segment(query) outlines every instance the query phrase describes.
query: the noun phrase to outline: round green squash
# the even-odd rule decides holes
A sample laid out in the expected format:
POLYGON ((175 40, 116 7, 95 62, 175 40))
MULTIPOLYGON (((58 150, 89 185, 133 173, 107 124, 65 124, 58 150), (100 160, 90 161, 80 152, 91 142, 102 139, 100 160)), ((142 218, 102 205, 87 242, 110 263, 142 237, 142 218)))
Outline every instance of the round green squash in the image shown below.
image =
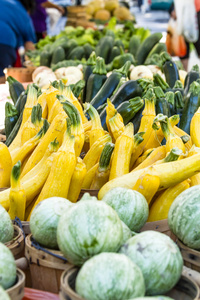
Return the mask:
POLYGON ((3 300, 11 300, 9 296, 5 290, 0 286, 0 299, 3 300))
POLYGON ((16 280, 16 266, 14 258, 12 253, 9 249, 9 248, 4 245, 5 244, 0 243, 0 286, 1 286, 5 289, 7 289, 13 286, 16 280))
POLYGON ((110 253, 101 253, 91 258, 84 264, 80 270, 76 279, 75 288, 77 293, 82 297, 87 300, 125 300, 136 297, 145 296, 145 288, 144 279, 141 271, 139 267, 130 260, 129 258, 122 254, 110 253))
POLYGON ((133 190, 120 187, 117 187, 112 189, 103 197, 102 201, 104 201, 116 211, 120 219, 133 231, 137 232, 143 227, 146 222, 148 218, 149 213, 149 209, 148 204, 145 198, 142 194, 138 192, 133 190))
POLYGON ((164 296, 160 295, 162 296, 156 296, 144 297, 140 297, 132 299, 128 299, 131 300, 173 300, 175 299, 168 297, 164 296))
POLYGON ((175 243, 167 236, 159 232, 153 231, 145 231, 133 237, 126 242, 121 248, 119 252, 126 255, 134 262, 139 266, 142 271, 145 280, 146 290, 146 295, 159 295, 167 292, 173 288, 176 284, 180 278, 183 266, 183 260, 179 249, 175 243))
POLYGON ((0 207, 0 241, 1 243, 5 243, 12 240, 14 235, 14 228, 10 217, 8 213, 1 204, 0 207))
POLYGON ((70 201, 64 198, 58 197, 52 197, 46 199, 38 204, 33 211, 31 215, 30 222, 30 229, 33 236, 38 243, 48 248, 54 249, 58 249, 57 238, 57 228, 60 217, 65 211, 70 209, 74 205, 70 201))
POLYGON ((86 260, 95 255, 102 252, 117 252, 121 245, 123 237, 123 231, 121 221, 115 211, 109 206, 102 201, 92 200, 82 200, 77 203, 69 210, 62 215, 58 224, 57 235, 57 239, 59 248, 67 259, 70 262, 75 265, 81 266, 86 260))
POLYGON ((122 245, 129 239, 133 236, 132 232, 126 224, 122 221, 121 220, 123 232, 123 237, 121 245, 122 245))
POLYGON ((200 250, 200 184, 189 188, 178 195, 172 204, 169 211, 168 216, 168 223, 171 230, 185 245, 193 249, 200 250))

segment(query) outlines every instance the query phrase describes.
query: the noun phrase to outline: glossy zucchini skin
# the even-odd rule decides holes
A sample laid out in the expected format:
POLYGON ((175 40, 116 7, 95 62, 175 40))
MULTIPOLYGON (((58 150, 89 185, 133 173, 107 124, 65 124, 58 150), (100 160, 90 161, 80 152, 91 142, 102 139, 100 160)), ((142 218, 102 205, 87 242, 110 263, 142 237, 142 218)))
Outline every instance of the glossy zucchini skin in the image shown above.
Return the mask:
POLYGON ((163 71, 165 75, 166 81, 171 88, 173 88, 175 84, 176 81, 180 79, 179 76, 178 68, 177 67, 175 63, 176 62, 170 61, 167 60, 163 65, 163 71))
POLYGON ((132 122, 134 126, 134 134, 138 132, 140 125, 142 116, 143 108, 141 108, 136 114, 130 122, 132 122))
POLYGON ((157 98, 156 101, 156 107, 155 105, 156 111, 156 115, 161 113, 161 114, 169 116, 169 113, 168 104, 165 98, 157 98))
POLYGON ((91 74, 88 79, 87 85, 86 94, 85 102, 91 102, 91 101, 96 95, 103 85, 107 79, 107 76, 104 74, 91 74))
POLYGON ((96 95, 91 101, 90 103, 96 108, 101 105, 107 101, 107 98, 110 98, 113 92, 117 86, 119 82, 121 77, 123 76, 121 73, 117 72, 113 72, 107 79, 99 91, 96 95))
POLYGON ((8 76, 7 80, 9 84, 9 90, 11 98, 14 104, 18 101, 17 100, 21 94, 21 93, 25 91, 25 90, 22 84, 15 79, 11 76, 8 76))
POLYGON ((188 92, 191 84, 195 81, 200 78, 200 74, 198 65, 194 65, 196 66, 193 66, 192 70, 189 72, 188 73, 186 76, 184 84, 184 93, 186 96, 188 92))
POLYGON ((10 146, 10 145, 14 139, 17 134, 22 122, 23 115, 23 111, 22 111, 13 129, 12 130, 12 131, 9 136, 7 140, 6 138, 6 143, 4 143, 8 146, 10 146))
POLYGON ((138 111, 143 107, 144 103, 144 102, 140 97, 136 97, 127 101, 122 102, 116 109, 117 109, 118 113, 120 113, 123 119, 125 125, 128 124, 138 111))
POLYGON ((15 106, 8 102, 6 102, 5 107, 5 128, 6 138, 8 138, 14 127, 18 119, 19 115, 19 114, 15 106))
POLYGON ((27 100, 27 94, 24 90, 24 92, 22 92, 18 98, 16 103, 15 104, 16 109, 17 109, 19 114, 20 114, 22 110, 23 110, 27 100))
MULTIPOLYGON (((119 106, 120 104, 129 99, 139 96, 141 96, 143 91, 139 84, 136 80, 130 80, 126 82, 118 89, 118 90, 110 99, 110 100, 115 107, 119 106)), ((100 116, 103 128, 106 128, 106 108, 104 108, 101 113, 100 116)))
POLYGON ((184 107, 183 109, 179 127, 187 133, 190 134, 190 126, 191 120, 193 116, 199 107, 200 105, 200 84, 196 83, 198 82, 193 82, 190 86, 190 88, 185 100, 184 107))

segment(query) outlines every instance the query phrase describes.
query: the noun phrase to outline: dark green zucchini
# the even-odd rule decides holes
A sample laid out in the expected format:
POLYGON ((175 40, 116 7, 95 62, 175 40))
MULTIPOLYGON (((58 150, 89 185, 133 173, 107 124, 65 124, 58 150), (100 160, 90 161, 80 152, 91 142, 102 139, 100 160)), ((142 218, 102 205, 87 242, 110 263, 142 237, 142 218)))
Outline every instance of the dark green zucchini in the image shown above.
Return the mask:
POLYGON ((51 63, 51 59, 52 57, 51 53, 47 52, 48 51, 43 51, 40 56, 40 66, 45 66, 50 67, 51 63))
POLYGON ((135 64, 135 61, 133 55, 130 53, 126 53, 121 55, 120 55, 114 58, 112 62, 106 67, 107 71, 113 70, 114 69, 118 69, 122 67, 126 62, 130 62, 131 64, 135 64))
POLYGON ((173 88, 176 82, 176 81, 180 79, 179 76, 179 72, 176 64, 172 60, 171 56, 166 52, 164 52, 161 54, 161 58, 163 61, 163 71, 165 75, 166 81, 168 83, 169 87, 173 88))
MULTIPOLYGON (((183 97, 183 96, 180 91, 178 91, 174 93, 175 110, 175 114, 178 114, 180 117, 181 120, 181 118, 184 106, 183 97)), ((179 122, 177 125, 179 127, 180 120, 179 122)))
POLYGON ((114 46, 116 46, 120 49, 121 47, 124 51, 124 46, 123 42, 119 39, 117 39, 116 41, 115 39, 114 46))
POLYGON ((117 86, 119 82, 121 77, 126 77, 131 64, 130 62, 126 62, 124 66, 120 69, 118 70, 114 70, 110 76, 107 79, 99 91, 96 95, 91 101, 90 103, 96 108, 100 105, 101 105, 107 101, 107 98, 110 98, 113 92, 117 86))
POLYGON ((7 80, 9 84, 9 88, 10 96, 14 104, 16 103, 18 98, 21 94, 21 93, 25 91, 25 90, 22 84, 11 76, 8 76, 7 80))
POLYGON ((110 54, 108 62, 111 63, 115 57, 119 56, 121 52, 120 53, 120 48, 116 46, 114 46, 111 51, 110 54))
POLYGON ((24 90, 24 92, 22 92, 18 98, 16 104, 15 102, 15 106, 19 114, 20 114, 22 110, 23 110, 27 100, 27 94, 24 90))
POLYGON ((95 51, 93 51, 87 61, 87 65, 84 69, 84 76, 85 86, 83 91, 82 100, 84 104, 86 98, 87 82, 90 75, 91 75, 94 68, 96 64, 96 55, 95 51))
POLYGON ((166 44, 164 43, 157 43, 150 52, 147 58, 147 59, 153 55, 155 54, 159 54, 163 52, 164 51, 166 52, 167 51, 166 44))
POLYGON ((65 50, 60 46, 59 46, 55 48, 52 55, 51 62, 52 65, 59 63, 60 61, 64 61, 65 59, 65 50))
POLYGON ((188 92, 191 84, 192 83, 198 79, 200 78, 200 74, 199 67, 198 65, 194 65, 191 70, 191 72, 190 70, 186 76, 184 83, 184 93, 186 96, 188 92))
POLYGON ((85 52, 83 47, 82 46, 78 46, 69 53, 68 58, 70 60, 80 60, 85 56, 85 52))
POLYGON ((155 45, 159 42, 162 37, 162 33, 153 33, 143 41, 141 45, 140 45, 136 54, 136 60, 138 65, 143 65, 148 55, 155 45))
POLYGON ((134 133, 137 133, 139 129, 141 121, 143 109, 142 107, 135 115, 131 121, 129 122, 132 122, 134 126, 134 133))
POLYGON ((8 102, 6 102, 5 107, 5 130, 6 138, 8 138, 14 127, 18 119, 19 115, 19 114, 15 106, 8 102))
POLYGON ((129 123, 128 122, 132 120, 136 113, 144 106, 144 101, 140 98, 142 97, 136 97, 134 98, 129 100, 122 103, 116 108, 118 112, 119 113, 120 113, 123 119, 125 125, 129 123))
POLYGON ((10 146, 10 145, 16 136, 21 125, 23 116, 23 110, 20 114, 18 119, 16 123, 15 124, 15 125, 10 134, 6 140, 5 144, 8 146, 10 146))
POLYGON ((110 54, 112 49, 114 45, 114 41, 113 37, 109 36, 106 36, 102 38, 96 48, 96 55, 101 57, 104 58, 106 64, 108 63, 110 54))
POLYGON ((112 95, 115 95, 116 93, 123 84, 129 80, 125 77, 121 77, 121 78, 118 85, 117 86, 112 95))
POLYGON ((107 105, 107 103, 105 103, 101 105, 97 108, 97 112, 100 114, 102 111, 107 105))
POLYGON ((68 56, 70 52, 78 46, 78 44, 76 40, 74 39, 69 39, 65 45, 65 49, 64 47, 65 53, 65 59, 69 60, 68 59, 68 56))
POLYGON ((91 54, 94 50, 94 46, 93 48, 89 43, 87 43, 83 46, 85 54, 84 56, 86 59, 90 59, 89 58, 91 54))
POLYGON ((179 127, 183 130, 188 134, 190 134, 190 126, 191 120, 193 116, 199 107, 200 105, 200 84, 194 81, 190 86, 190 88, 185 100, 184 106, 181 118, 179 127))
POLYGON ((140 47, 141 41, 139 36, 135 35, 133 35, 130 40, 129 45, 129 47, 128 52, 132 54, 135 58, 139 47, 140 47))
POLYGON ((156 100, 156 106, 155 104, 156 111, 156 115, 160 113, 163 113, 161 114, 165 115, 169 116, 168 104, 165 98, 165 95, 162 89, 160 88, 162 87, 157 86, 153 88, 154 94, 155 92, 156 100))
POLYGON ((96 95, 108 77, 106 76, 107 72, 105 66, 104 59, 100 57, 97 57, 96 61, 96 65, 94 68, 92 73, 89 77, 87 82, 86 95, 85 102, 91 102, 91 101, 96 95))

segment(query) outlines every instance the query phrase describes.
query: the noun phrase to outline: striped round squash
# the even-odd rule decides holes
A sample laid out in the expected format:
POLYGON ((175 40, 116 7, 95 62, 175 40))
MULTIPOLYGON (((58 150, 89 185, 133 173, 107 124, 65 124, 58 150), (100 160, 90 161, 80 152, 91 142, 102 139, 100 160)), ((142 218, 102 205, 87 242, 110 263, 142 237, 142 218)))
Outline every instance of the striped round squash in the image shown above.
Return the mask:
POLYGON ((109 205, 115 210, 122 221, 132 230, 136 232, 137 232, 143 227, 146 222, 148 218, 149 210, 148 204, 145 198, 142 194, 138 192, 133 190, 120 187, 119 187, 111 189, 103 198, 102 201, 106 202, 109 205))
POLYGON ((170 208, 168 215, 168 223, 171 230, 185 245, 193 249, 200 250, 200 184, 189 188, 176 197, 170 208))
POLYGON ((167 292, 173 288, 180 279, 183 265, 183 260, 179 249, 175 243, 167 236, 161 233, 154 231, 145 231, 133 237, 126 242, 121 248, 119 252, 126 255, 134 262, 139 266, 142 271, 145 280, 146 290, 146 295, 159 295, 167 292))
POLYGON ((82 267, 77 277, 75 287, 78 294, 87 300, 125 300, 136 297, 144 296, 145 292, 145 288, 144 279, 141 271, 139 267, 130 260, 129 258, 122 254, 110 253, 101 253, 88 260, 82 267))
POLYGON ((12 240, 14 235, 14 228, 10 217, 8 213, 1 204, 0 206, 0 242, 5 243, 12 240))
POLYGON ((117 214, 113 209, 102 201, 92 200, 85 199, 77 203, 62 215, 58 224, 57 235, 58 246, 64 255, 72 264, 80 266, 89 258, 101 252, 117 252, 121 246, 123 235, 122 223, 117 214))

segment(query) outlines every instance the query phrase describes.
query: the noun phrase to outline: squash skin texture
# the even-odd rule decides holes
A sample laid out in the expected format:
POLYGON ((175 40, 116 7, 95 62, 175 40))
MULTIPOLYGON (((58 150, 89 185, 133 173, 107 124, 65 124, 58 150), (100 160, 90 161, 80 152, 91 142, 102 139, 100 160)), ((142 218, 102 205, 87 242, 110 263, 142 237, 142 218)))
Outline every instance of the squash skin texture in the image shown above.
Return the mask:
POLYGON ((14 284, 16 280, 16 264, 12 253, 4 244, 0 243, 0 274, 1 272, 0 285, 5 289, 7 289, 14 285, 14 284))
MULTIPOLYGON (((160 184, 159 189, 164 189, 181 182, 189 178, 199 172, 200 172, 200 153, 186 158, 185 159, 162 164, 155 164, 154 166, 155 170, 160 178, 160 184)), ((136 182, 139 177, 145 169, 139 170, 125 175, 108 182, 101 188, 97 197, 101 200, 106 193, 111 189, 115 187, 119 186, 132 189, 136 182)))
POLYGON ((177 283, 181 276, 183 265, 183 260, 179 249, 175 243, 167 236, 161 233, 154 231, 147 231, 139 234, 133 237, 126 242, 121 248, 119 252, 126 255, 134 262, 139 266, 143 274, 145 282, 146 290, 146 295, 159 295, 167 292, 171 290, 177 283))
POLYGON ((184 244, 190 248, 198 250, 200 249, 200 229, 199 231, 200 225, 200 196, 199 198, 200 190, 200 186, 198 185, 189 188, 183 192, 175 199, 170 208, 168 215, 168 222, 169 226, 172 231, 184 244))
POLYGON ((149 210, 147 202, 143 195, 139 193, 136 191, 120 187, 116 187, 108 192, 103 198, 102 201, 111 206, 117 213, 119 217, 130 229, 131 230, 137 232, 143 227, 147 220, 149 212, 149 210))
POLYGON ((1 219, 0 228, 0 241, 1 243, 5 243, 12 240, 14 235, 14 228, 11 220, 8 213, 7 212, 0 204, 0 221, 1 219))
POLYGON ((105 203, 94 200, 87 200, 81 200, 68 211, 65 212, 61 217, 58 225, 57 234, 57 239, 59 248, 70 263, 80 266, 92 256, 102 252, 115 252, 119 249, 123 235, 123 231, 121 222, 116 212, 105 203))
POLYGON ((5 144, 1 142, 0 145, 0 188, 9 187, 10 185, 10 176, 12 168, 12 159, 8 148, 5 144))
POLYGON ((92 300, 121 300, 130 299, 130 297, 135 297, 144 296, 145 292, 145 288, 143 276, 141 271, 136 264, 135 264, 127 257, 125 255, 113 253, 102 253, 93 257, 84 264, 77 276, 75 286, 76 291, 80 295, 85 299, 92 300))

